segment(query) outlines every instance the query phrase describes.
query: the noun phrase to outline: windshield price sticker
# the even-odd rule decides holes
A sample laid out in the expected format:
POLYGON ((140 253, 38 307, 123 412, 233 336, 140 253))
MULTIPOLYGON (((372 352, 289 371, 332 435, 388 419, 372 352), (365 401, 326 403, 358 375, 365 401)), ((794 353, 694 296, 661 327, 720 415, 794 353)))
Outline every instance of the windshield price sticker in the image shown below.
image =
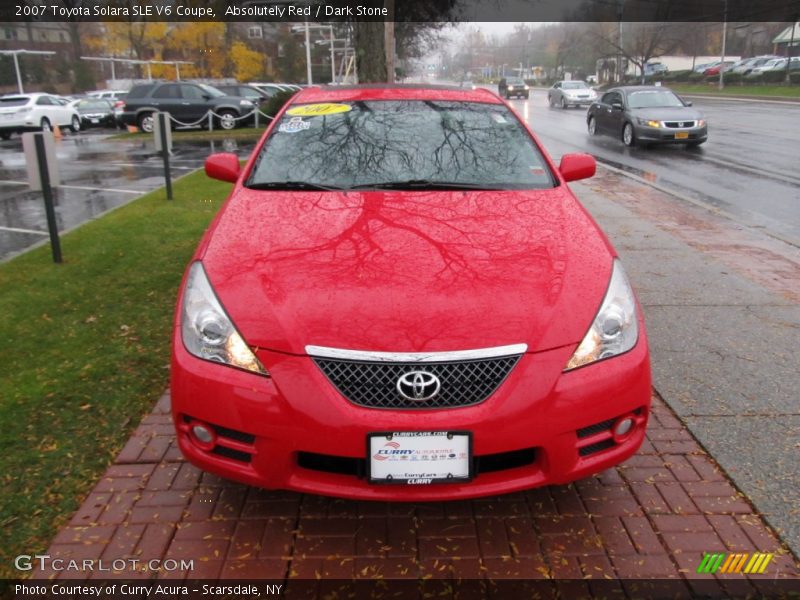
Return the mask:
POLYGON ((469 433, 439 432, 394 432, 390 433, 371 434, 368 439, 369 467, 369 477, 371 483, 390 483, 412 485, 426 485, 434 483, 461 482, 471 479, 471 437, 469 433))
POLYGON ((288 110, 286 114, 293 116, 308 117, 329 115, 343 113, 351 111, 352 107, 346 104, 332 103, 321 103, 319 104, 310 104, 297 106, 288 110))
POLYGON ((280 132, 290 133, 294 133, 307 130, 310 128, 310 123, 304 120, 300 117, 294 117, 287 122, 280 124, 279 129, 280 132))

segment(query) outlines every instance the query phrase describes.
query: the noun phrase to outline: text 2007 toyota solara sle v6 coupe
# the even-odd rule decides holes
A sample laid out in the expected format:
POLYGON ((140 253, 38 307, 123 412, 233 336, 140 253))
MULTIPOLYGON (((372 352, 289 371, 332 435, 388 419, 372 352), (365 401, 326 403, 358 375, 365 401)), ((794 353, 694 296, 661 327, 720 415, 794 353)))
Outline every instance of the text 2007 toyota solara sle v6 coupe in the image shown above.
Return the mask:
POLYGON ((476 497, 575 480, 615 465, 635 452, 643 440, 650 404, 649 355, 642 316, 624 270, 608 241, 565 183, 594 175, 595 162, 589 155, 565 155, 557 167, 510 107, 489 90, 394 86, 350 87, 308 88, 297 94, 277 117, 243 169, 234 154, 213 154, 205 164, 209 176, 236 183, 231 195, 205 235, 189 265, 179 295, 173 341, 172 407, 180 448, 189 461, 207 471, 256 486, 362 499, 433 500, 476 497))

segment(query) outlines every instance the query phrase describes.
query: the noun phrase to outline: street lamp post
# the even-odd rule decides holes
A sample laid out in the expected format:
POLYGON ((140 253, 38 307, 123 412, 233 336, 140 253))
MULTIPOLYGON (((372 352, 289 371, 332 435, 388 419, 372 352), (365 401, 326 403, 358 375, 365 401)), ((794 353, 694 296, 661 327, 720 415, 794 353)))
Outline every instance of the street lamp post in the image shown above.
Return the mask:
POLYGON ((724 0, 723 26, 722 35, 722 50, 719 74, 719 83, 718 85, 721 91, 724 87, 724 77, 723 77, 725 61, 726 49, 727 16, 727 10, 728 4, 727 0, 724 0))
POLYGON ((14 63, 18 88, 18 93, 24 93, 20 68, 18 58, 19 53, 20 54, 49 55, 53 55, 57 53, 53 51, 35 51, 22 49, 20 50, 0 50, 0 55, 12 55, 14 63))

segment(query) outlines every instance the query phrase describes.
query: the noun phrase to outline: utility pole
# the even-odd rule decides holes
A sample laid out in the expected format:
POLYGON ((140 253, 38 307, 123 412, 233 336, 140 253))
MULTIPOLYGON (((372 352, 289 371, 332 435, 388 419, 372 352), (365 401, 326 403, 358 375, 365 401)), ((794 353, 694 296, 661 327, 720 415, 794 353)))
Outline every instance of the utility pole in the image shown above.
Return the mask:
POLYGON ((616 67, 618 83, 624 83, 624 74, 622 69, 623 35, 622 27, 623 28, 622 22, 624 7, 624 0, 619 0, 618 11, 618 42, 617 44, 618 48, 617 63, 616 67))
POLYGON ((727 14, 728 0, 724 0, 723 24, 722 37, 722 50, 720 67, 719 74, 719 88, 721 91, 724 87, 724 64, 726 52, 726 43, 727 21, 727 14))
POLYGON ((307 19, 304 23, 305 44, 306 54, 307 76, 307 82, 309 86, 313 84, 312 73, 311 59, 310 38, 310 31, 307 19))
POLYGON ((384 23, 385 51, 387 75, 387 83, 395 83, 395 24, 394 20, 395 10, 395 4, 394 0, 386 0, 385 5, 388 10, 386 20, 384 23))

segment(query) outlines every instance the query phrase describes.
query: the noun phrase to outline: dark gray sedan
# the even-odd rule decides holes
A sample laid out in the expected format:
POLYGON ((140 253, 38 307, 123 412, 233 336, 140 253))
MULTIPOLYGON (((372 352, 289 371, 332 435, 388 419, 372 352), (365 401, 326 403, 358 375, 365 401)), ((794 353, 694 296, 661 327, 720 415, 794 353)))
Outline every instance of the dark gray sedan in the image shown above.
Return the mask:
POLYGON ((611 89, 604 93, 600 99, 592 104, 587 113, 587 125, 590 134, 608 133, 620 137, 627 146, 646 146, 659 143, 679 143, 692 147, 704 143, 707 139, 707 125, 703 114, 692 106, 691 102, 683 100, 670 89, 659 86, 627 86, 611 89))

